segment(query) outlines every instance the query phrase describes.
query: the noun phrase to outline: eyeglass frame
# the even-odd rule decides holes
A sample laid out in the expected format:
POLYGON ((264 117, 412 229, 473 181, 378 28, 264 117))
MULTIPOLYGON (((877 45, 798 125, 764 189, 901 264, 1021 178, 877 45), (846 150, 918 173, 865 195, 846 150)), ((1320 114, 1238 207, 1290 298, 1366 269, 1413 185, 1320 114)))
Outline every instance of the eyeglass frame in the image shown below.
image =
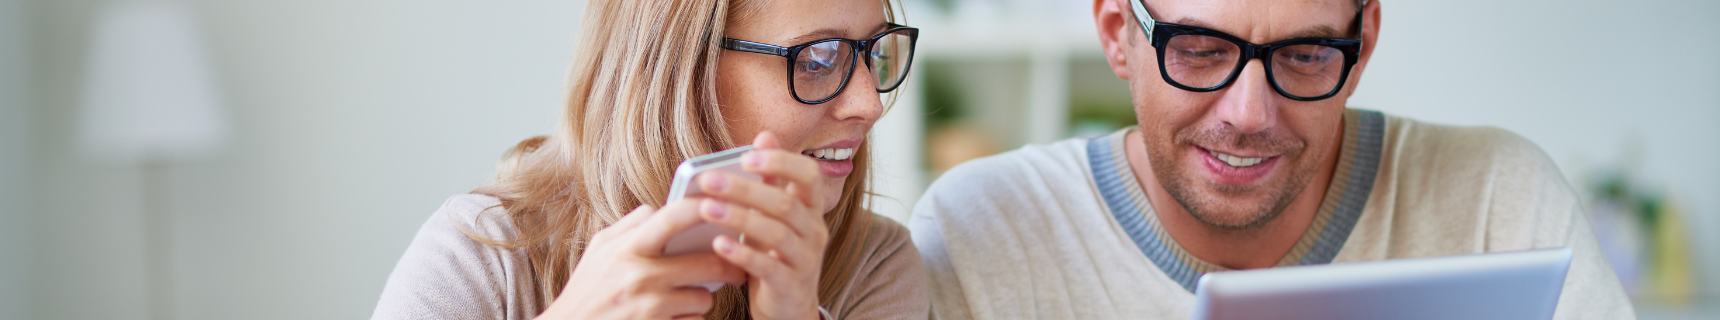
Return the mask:
POLYGON ((1142 0, 1129 0, 1138 24, 1156 51, 1160 74, 1166 83, 1183 90, 1194 92, 1210 92, 1223 89, 1234 83, 1249 60, 1261 59, 1267 79, 1277 94, 1298 101, 1317 101, 1332 97, 1342 90, 1354 65, 1358 62, 1363 40, 1361 36, 1363 24, 1364 11, 1359 9, 1354 18, 1354 29, 1358 33, 1356 38, 1300 37, 1278 41, 1262 45, 1252 43, 1221 31, 1203 27, 1156 21, 1145 8, 1142 0), (1165 48, 1171 38, 1182 35, 1195 35, 1210 36, 1231 42, 1239 48, 1242 54, 1228 76, 1223 82, 1211 87, 1200 88, 1184 85, 1171 78, 1164 65, 1165 48), (1335 48, 1344 54, 1345 61, 1338 83, 1328 92, 1319 96, 1303 97, 1290 94, 1279 85, 1272 71, 1271 53, 1283 47, 1311 44, 1335 48))
MULTIPOLYGON (((841 38, 830 38, 814 40, 797 45, 786 47, 725 37, 719 46, 724 49, 745 52, 775 55, 786 58, 786 71, 789 91, 794 98, 801 103, 814 105, 824 103, 834 99, 846 90, 848 82, 852 79, 856 64, 851 64, 836 91, 820 100, 808 100, 801 98, 795 88, 794 69, 795 57, 804 49, 817 44, 832 41, 846 42, 852 49, 850 53, 855 57, 862 57, 862 53, 869 53, 872 46, 884 37, 907 29, 909 40, 909 50, 906 63, 901 71, 900 79, 888 88, 877 88, 877 93, 886 93, 898 88, 905 80, 912 65, 913 57, 917 51, 917 40, 919 29, 889 22, 885 30, 865 40, 856 40, 841 38)), ((862 59, 869 69, 873 68, 870 58, 862 59)))

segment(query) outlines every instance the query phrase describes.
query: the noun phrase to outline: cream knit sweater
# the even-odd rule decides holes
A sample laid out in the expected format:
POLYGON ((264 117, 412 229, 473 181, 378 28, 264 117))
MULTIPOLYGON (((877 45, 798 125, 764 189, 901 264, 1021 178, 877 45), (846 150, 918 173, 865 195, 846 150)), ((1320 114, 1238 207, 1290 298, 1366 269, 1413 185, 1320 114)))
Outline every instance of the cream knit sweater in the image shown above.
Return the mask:
MULTIPOLYGON (((940 319, 1189 319, 1194 303, 1190 277, 1204 271, 1202 262, 1183 255, 1170 237, 1138 236, 1153 229, 1136 214, 1116 215, 1100 185, 1140 188, 1130 172, 1126 179, 1096 175, 1093 154, 1106 146, 1085 140, 1073 140, 1026 148, 962 164, 940 177, 918 203, 909 225, 933 279, 934 314, 940 319), (1141 244, 1163 240, 1169 245, 1156 247, 1141 244)), ((1561 247, 1571 247, 1575 254, 1556 311, 1556 319, 1634 319, 1631 304, 1599 249, 1585 218, 1581 200, 1547 156, 1533 144, 1509 132, 1491 128, 1434 125, 1352 109, 1346 115, 1347 130, 1358 130, 1354 117, 1372 115, 1375 128, 1346 143, 1346 149, 1373 142, 1372 152, 1359 152, 1350 166, 1373 167, 1360 173, 1371 179, 1346 179, 1357 186, 1354 201, 1332 199, 1342 186, 1328 192, 1329 203, 1341 214, 1349 204, 1357 206, 1346 220, 1338 214, 1315 225, 1333 225, 1325 232, 1342 231, 1333 241, 1303 239, 1314 244, 1284 262, 1338 263, 1561 247)), ((1145 200, 1145 196, 1123 197, 1122 202, 1145 200)))

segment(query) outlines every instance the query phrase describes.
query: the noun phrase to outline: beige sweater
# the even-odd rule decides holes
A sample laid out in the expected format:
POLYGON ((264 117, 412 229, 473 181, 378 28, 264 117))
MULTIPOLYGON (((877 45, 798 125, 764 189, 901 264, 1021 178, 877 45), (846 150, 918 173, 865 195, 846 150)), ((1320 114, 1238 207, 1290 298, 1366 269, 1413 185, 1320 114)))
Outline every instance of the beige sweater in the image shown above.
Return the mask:
MULTIPOLYGON (((467 194, 452 197, 424 224, 389 277, 372 319, 531 319, 549 305, 535 294, 534 273, 524 250, 484 245, 469 238, 455 226, 492 238, 506 238, 514 235, 514 229, 503 215, 496 197, 467 194)), ((843 319, 923 319, 928 317, 929 301, 923 265, 904 227, 885 217, 875 215, 861 254, 863 258, 849 284, 827 308, 837 317, 843 319)))
MULTIPOLYGON (((1121 132, 1109 136, 1030 147, 962 164, 941 176, 917 204, 910 226, 933 280, 934 315, 942 319, 1189 319, 1193 308, 1195 279, 1204 272, 1223 270, 1189 255, 1164 234, 1119 151, 1121 132)), ((1346 113, 1346 138, 1340 168, 1314 225, 1280 265, 1324 264, 1560 247, 1571 247, 1575 253, 1556 311, 1555 319, 1634 319, 1631 304, 1600 251, 1586 221, 1580 199, 1547 156, 1527 140, 1499 129, 1435 125, 1352 109, 1346 113)))

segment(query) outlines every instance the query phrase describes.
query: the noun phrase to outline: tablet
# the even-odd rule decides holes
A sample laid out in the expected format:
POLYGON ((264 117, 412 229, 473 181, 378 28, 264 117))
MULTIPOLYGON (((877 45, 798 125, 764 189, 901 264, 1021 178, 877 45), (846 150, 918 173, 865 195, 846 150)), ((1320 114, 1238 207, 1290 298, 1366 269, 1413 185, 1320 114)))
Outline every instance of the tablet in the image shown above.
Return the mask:
POLYGON ((1311 266, 1286 267, 1257 270, 1208 273, 1199 279, 1193 320, 1282 319, 1286 320, 1313 319, 1552 319, 1572 255, 1569 248, 1553 249, 1431 258, 1407 259, 1311 266))

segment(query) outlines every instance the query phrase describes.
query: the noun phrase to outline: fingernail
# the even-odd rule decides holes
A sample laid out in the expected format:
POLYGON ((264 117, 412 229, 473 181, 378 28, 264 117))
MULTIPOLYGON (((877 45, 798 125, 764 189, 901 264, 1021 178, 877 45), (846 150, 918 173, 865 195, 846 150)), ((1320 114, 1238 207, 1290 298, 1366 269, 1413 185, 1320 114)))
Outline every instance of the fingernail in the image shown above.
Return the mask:
POLYGON ((763 160, 761 156, 756 153, 749 152, 743 155, 743 161, 745 165, 754 168, 760 168, 762 164, 763 160))
POLYGON ((736 244, 732 241, 720 237, 715 240, 715 248, 719 251, 726 254, 732 252, 736 244))
POLYGON ((708 191, 715 193, 723 193, 728 188, 730 183, 726 177, 720 174, 711 174, 709 178, 706 178, 708 191))
POLYGON ((701 204, 702 209, 714 218, 720 220, 726 218, 729 213, 726 206, 715 200, 706 199, 701 204))

